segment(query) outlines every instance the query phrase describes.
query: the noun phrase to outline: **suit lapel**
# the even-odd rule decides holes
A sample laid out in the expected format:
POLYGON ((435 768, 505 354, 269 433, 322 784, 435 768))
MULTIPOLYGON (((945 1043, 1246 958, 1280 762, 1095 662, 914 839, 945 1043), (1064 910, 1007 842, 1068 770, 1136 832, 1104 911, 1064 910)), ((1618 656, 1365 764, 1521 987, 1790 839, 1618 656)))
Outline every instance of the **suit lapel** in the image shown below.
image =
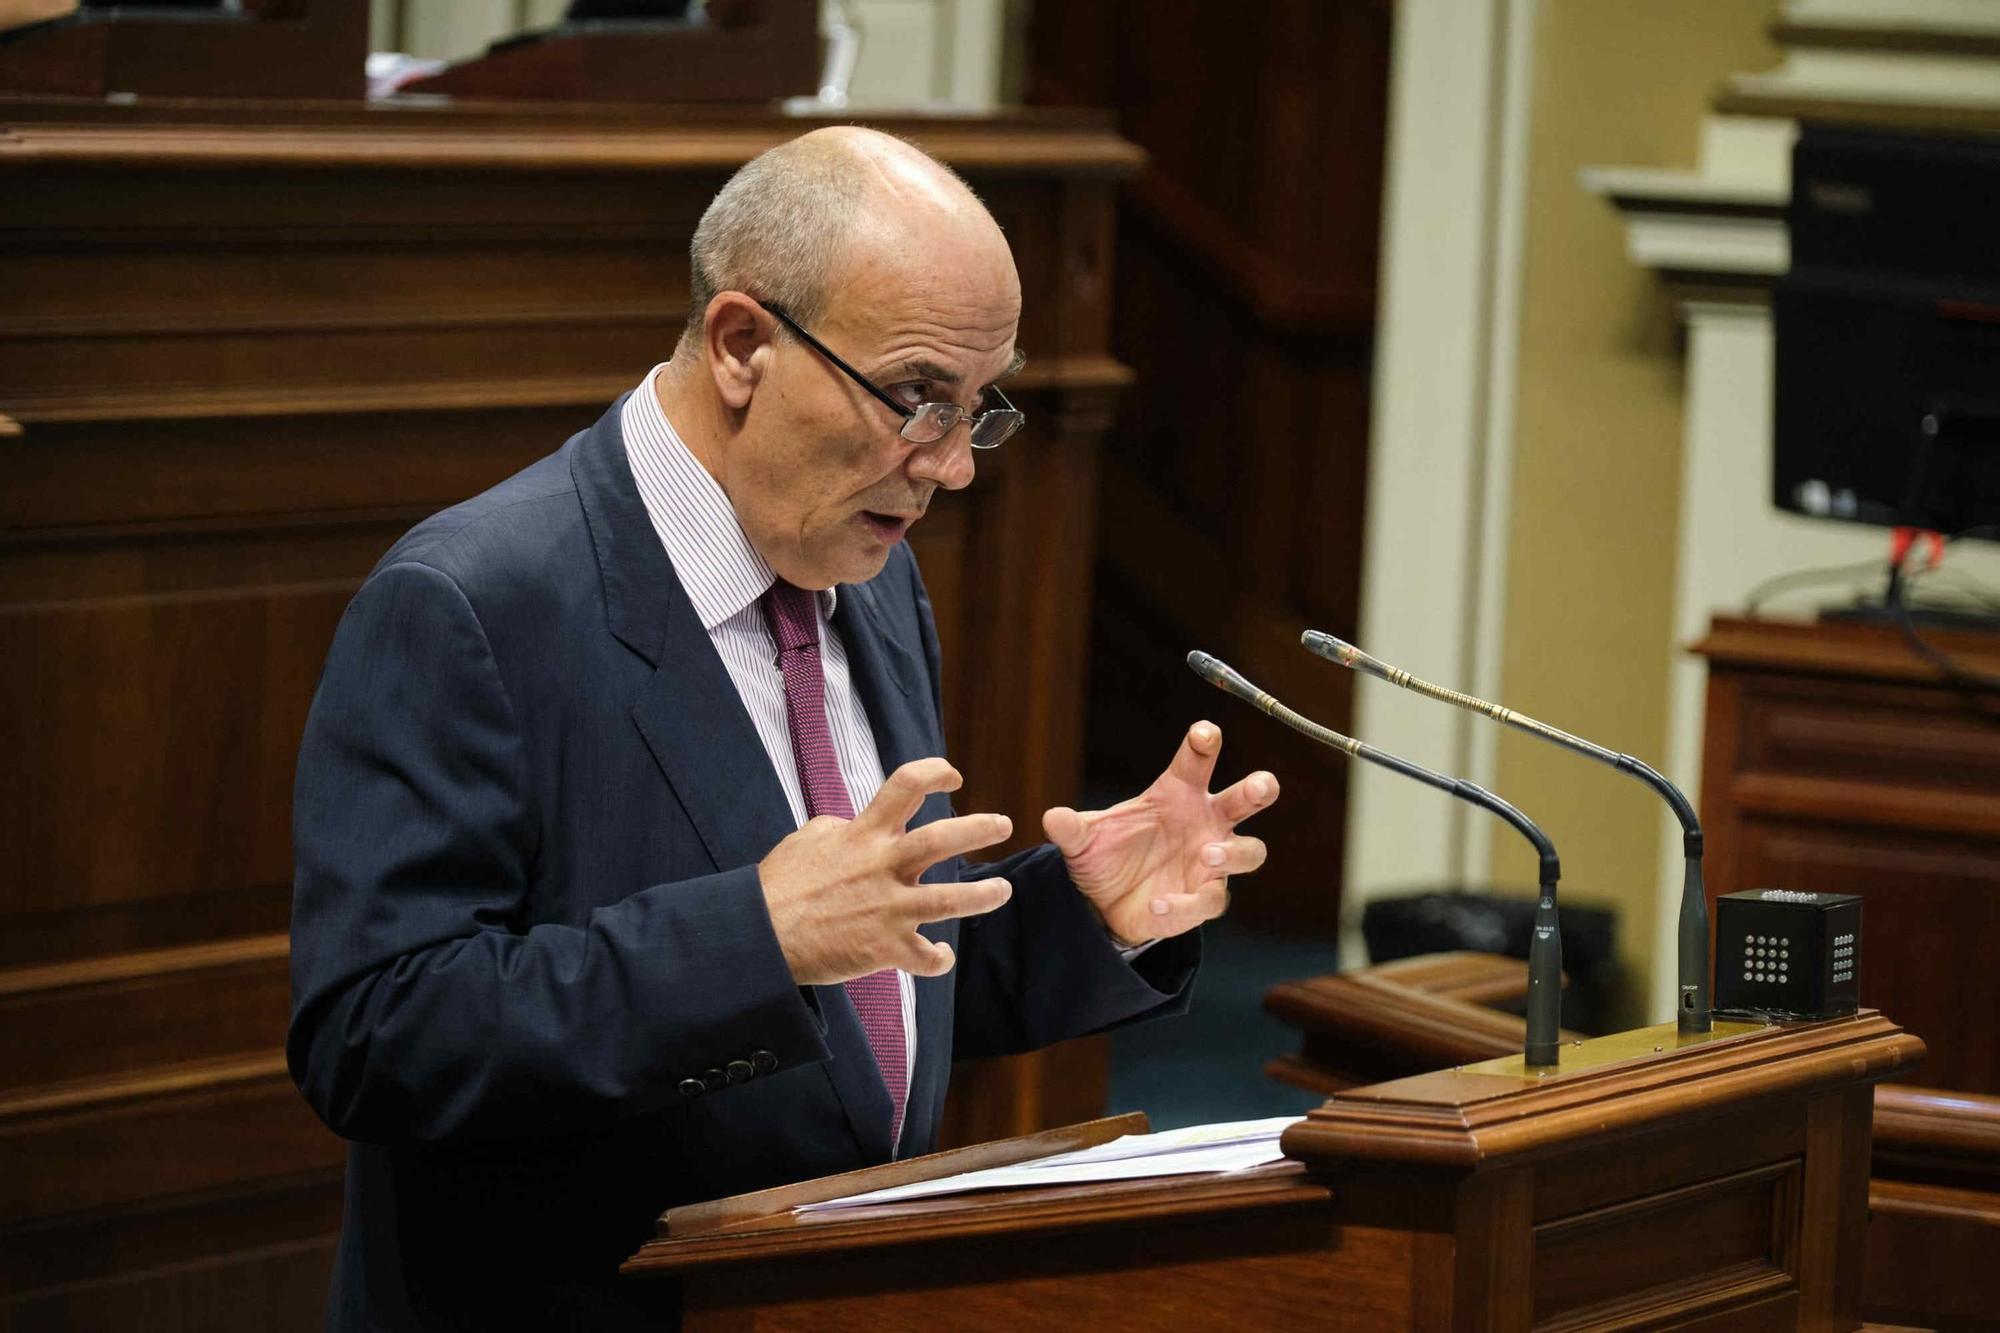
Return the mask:
MULTIPOLYGON (((749 716, 651 524, 630 472, 619 424, 623 398, 576 442, 571 464, 598 556, 611 632, 656 669, 631 712, 638 729, 718 870, 754 863, 795 829, 792 813, 749 716)), ((890 1158, 891 1102, 855 1010, 842 985, 806 987, 823 1020, 833 1058, 822 1067, 869 1161, 890 1158)), ((851 618, 849 607, 863 588, 843 588, 840 594, 842 637, 885 764, 893 768, 892 754, 924 754, 920 720, 909 716, 906 651, 888 641, 872 617, 851 618)), ((919 1032, 924 1031, 924 982, 919 982, 919 1032)))
MULTIPOLYGON (((924 704, 930 697, 925 676, 913 647, 896 637, 874 586, 868 584, 841 586, 834 622, 846 647, 852 681, 866 711, 885 775, 911 760, 943 754, 924 704)), ((918 1041, 907 1098, 906 1137, 923 1131, 907 1128, 940 1098, 949 1065, 948 1052, 955 973, 936 978, 913 978, 918 1041)), ((933 794, 911 821, 911 828, 950 815, 949 797, 933 794)), ((924 924, 921 931, 927 938, 957 944, 957 921, 924 924)), ((926 875, 928 879, 949 878, 957 862, 945 862, 926 875)))
POLYGON ((788 805, 737 691, 698 618, 651 523, 630 473, 618 424, 623 398, 579 441, 571 465, 596 548, 611 631, 656 669, 632 710, 635 723, 718 870, 756 862, 794 827, 788 805))

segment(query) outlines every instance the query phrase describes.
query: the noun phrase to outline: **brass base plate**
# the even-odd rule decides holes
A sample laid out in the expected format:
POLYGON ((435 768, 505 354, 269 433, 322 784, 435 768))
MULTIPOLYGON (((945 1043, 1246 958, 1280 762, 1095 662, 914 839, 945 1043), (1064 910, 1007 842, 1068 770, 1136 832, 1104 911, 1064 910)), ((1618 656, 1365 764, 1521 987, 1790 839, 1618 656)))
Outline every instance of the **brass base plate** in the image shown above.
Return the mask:
POLYGON ((1541 1080, 1770 1031, 1777 1025, 1771 1023, 1716 1019, 1709 1033, 1681 1034, 1677 1023, 1672 1022, 1566 1043, 1559 1048, 1557 1065, 1528 1067, 1524 1055, 1516 1054, 1459 1067, 1462 1072, 1541 1080))

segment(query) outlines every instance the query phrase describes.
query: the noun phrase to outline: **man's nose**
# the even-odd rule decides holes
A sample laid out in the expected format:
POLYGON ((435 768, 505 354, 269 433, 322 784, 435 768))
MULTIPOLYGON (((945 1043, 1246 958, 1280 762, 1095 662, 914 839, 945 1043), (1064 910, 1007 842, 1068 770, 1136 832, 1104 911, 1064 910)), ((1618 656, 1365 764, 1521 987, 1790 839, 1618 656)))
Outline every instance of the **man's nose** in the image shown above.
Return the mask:
POLYGON ((918 447, 910 454, 907 466, 908 475, 914 480, 927 481, 946 490, 960 490, 971 484, 977 470, 970 444, 970 423, 960 422, 941 439, 918 447))

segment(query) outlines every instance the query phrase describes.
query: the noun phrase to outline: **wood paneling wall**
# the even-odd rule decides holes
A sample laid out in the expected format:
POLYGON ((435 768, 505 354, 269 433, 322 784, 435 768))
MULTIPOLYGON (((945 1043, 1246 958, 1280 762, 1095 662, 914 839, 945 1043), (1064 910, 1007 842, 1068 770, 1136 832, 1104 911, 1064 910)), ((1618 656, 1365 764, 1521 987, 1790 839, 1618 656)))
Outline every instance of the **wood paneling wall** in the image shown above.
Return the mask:
MULTIPOLYGON (((699 212, 735 165, 811 125, 748 114, 629 110, 13 103, 0 110, 0 930, 0 1328, 305 1328, 317 1324, 339 1213, 343 1145, 313 1118, 283 1068, 292 772, 305 715, 336 620, 358 582, 402 529, 552 451, 670 351, 684 319, 687 240, 699 212)), ((1114 183, 1138 158, 1097 120, 1047 116, 898 125, 969 174, 1009 231, 1024 275, 1027 430, 918 531, 948 657, 948 727, 970 805, 1007 810, 1026 831, 1045 805, 1075 799, 1098 441, 1126 372, 1108 356, 1114 183)), ((952 1110, 956 1138, 1089 1117, 1102 1104, 1102 1050, 1090 1045, 966 1071, 952 1110)))
POLYGON ((1352 680, 1297 649, 1299 630, 1311 626, 1352 638, 1357 620, 1378 220, 1381 204, 1391 7, 1383 0, 1279 0, 1224 9, 1190 0, 1107 0, 1089 5, 1036 5, 1030 29, 1030 101, 1113 108, 1122 132, 1147 150, 1150 161, 1119 202, 1116 352, 1138 375, 1106 443, 1090 700, 1089 762, 1094 779, 1114 791, 1149 779, 1196 716, 1223 723, 1230 775, 1261 765, 1278 772, 1286 796, 1254 829, 1273 847, 1269 868, 1236 895, 1234 912, 1259 925, 1336 930, 1346 761, 1226 702, 1181 665, 1191 647, 1214 652, 1303 712, 1345 730, 1352 680))

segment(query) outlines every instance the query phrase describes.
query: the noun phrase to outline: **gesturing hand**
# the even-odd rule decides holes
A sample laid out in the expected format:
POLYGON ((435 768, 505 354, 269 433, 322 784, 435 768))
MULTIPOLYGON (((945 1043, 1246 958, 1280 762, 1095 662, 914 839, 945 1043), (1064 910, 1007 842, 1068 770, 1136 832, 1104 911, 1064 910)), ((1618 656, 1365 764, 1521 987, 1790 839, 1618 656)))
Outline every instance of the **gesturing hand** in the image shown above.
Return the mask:
POLYGON ((1255 871, 1267 854, 1261 839, 1234 834, 1234 826, 1276 801, 1279 786, 1273 774, 1259 770, 1218 794, 1208 790, 1222 742, 1219 729, 1205 720, 1192 726, 1165 772, 1138 796, 1101 811, 1081 812, 1065 807, 1052 808, 1043 815, 1044 831, 1065 857, 1072 880, 1096 908, 1112 935, 1126 946, 1176 935, 1221 914, 1228 904, 1227 876, 1255 871))
POLYGON ((940 976, 954 965, 952 947, 918 934, 920 924, 987 913, 1009 900, 1012 886, 1002 877, 977 882, 918 884, 919 877, 936 862, 1000 842, 1011 834, 1011 820, 996 814, 964 815, 906 829, 929 793, 954 791, 963 783, 960 774, 941 757, 908 762, 889 775, 871 803, 852 820, 818 816, 778 843, 759 865, 759 877, 777 938, 795 980, 802 985, 835 984, 892 967, 920 976, 940 976))

